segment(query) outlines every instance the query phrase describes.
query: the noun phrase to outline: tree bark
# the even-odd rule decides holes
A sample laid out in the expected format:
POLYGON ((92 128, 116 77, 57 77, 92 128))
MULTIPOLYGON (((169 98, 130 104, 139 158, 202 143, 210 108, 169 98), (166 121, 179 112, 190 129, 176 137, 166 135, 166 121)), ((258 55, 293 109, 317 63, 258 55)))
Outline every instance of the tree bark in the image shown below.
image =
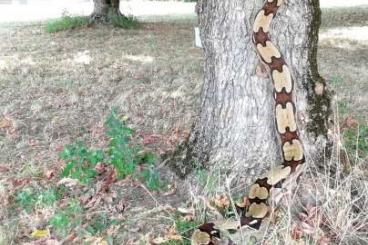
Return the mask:
MULTIPOLYGON (((205 58, 204 79, 199 115, 193 125, 191 134, 185 145, 180 146, 174 156, 182 156, 176 162, 174 167, 180 175, 184 176, 200 165, 210 169, 217 168, 225 171, 227 175, 236 175, 238 181, 249 184, 260 174, 271 166, 280 164, 282 160, 279 142, 275 127, 273 90, 272 81, 260 62, 252 42, 252 27, 255 16, 265 1, 261 0, 204 0, 199 2, 197 9, 198 13, 205 58)), ((295 85, 297 120, 307 157, 307 162, 318 162, 328 156, 331 141, 329 136, 331 99, 324 80, 319 74, 316 60, 320 15, 319 0, 302 0, 300 1, 285 1, 271 25, 270 35, 273 43, 279 48, 290 68, 295 85)))
POLYGON ((108 21, 109 17, 112 16, 123 16, 119 9, 120 5, 120 0, 94 0, 94 10, 91 16, 94 19, 99 20, 108 21))

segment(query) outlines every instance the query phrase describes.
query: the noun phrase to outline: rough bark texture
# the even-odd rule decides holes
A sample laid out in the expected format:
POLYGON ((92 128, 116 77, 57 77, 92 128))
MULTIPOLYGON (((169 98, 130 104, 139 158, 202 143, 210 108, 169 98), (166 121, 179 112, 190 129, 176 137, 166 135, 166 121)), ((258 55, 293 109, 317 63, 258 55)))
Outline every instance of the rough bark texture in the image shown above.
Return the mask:
POLYGON ((107 20, 110 14, 111 15, 121 15, 122 17, 122 14, 119 9, 120 5, 120 0, 94 0, 94 10, 92 14, 92 18, 96 19, 107 20))
MULTIPOLYGON (((221 167, 229 174, 233 174, 243 178, 242 182, 249 183, 263 171, 273 165, 277 165, 281 163, 280 147, 275 128, 274 111, 273 86, 267 72, 265 76, 260 76, 258 70, 262 67, 251 40, 253 22, 256 14, 263 4, 264 0, 251 0, 247 1, 239 0, 204 0, 198 3, 197 10, 199 14, 200 26, 205 58, 205 78, 202 94, 200 112, 193 126, 191 135, 187 143, 181 146, 177 153, 182 156, 176 167, 180 175, 186 174, 199 164, 208 168, 221 167)), ((323 159, 329 143, 328 133, 330 110, 330 96, 326 90, 325 82, 318 74, 316 57, 320 19, 319 0, 302 0, 300 1, 285 1, 271 26, 271 40, 278 46, 290 68, 295 84, 295 99, 297 106, 297 119, 308 161, 317 162, 323 159)))

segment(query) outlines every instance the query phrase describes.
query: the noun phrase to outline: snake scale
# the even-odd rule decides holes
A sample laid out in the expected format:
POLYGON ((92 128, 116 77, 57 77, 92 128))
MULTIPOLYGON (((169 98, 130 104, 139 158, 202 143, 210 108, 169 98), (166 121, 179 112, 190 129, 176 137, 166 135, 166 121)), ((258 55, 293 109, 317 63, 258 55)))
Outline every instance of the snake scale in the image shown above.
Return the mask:
MULTIPOLYGON (((259 229, 263 220, 267 217, 270 211, 270 202, 271 190, 274 188, 281 188, 283 182, 292 174, 296 172, 300 172, 299 169, 305 161, 305 156, 301 140, 299 136, 296 120, 296 107, 293 99, 294 85, 290 70, 281 53, 272 42, 269 35, 270 27, 272 21, 284 0, 267 0, 262 8, 256 15, 253 27, 253 43, 262 62, 268 66, 270 75, 272 79, 274 87, 275 111, 275 117, 276 129, 279 135, 283 157, 283 163, 272 169, 262 176, 257 179, 254 184, 250 187, 248 195, 249 204, 245 207, 237 207, 240 219, 236 227, 248 226, 255 229, 259 229)), ((214 223, 205 223, 197 228, 192 235, 192 244, 197 245, 214 245, 221 240, 221 233, 214 223)), ((228 244, 235 244, 230 241, 228 244)))

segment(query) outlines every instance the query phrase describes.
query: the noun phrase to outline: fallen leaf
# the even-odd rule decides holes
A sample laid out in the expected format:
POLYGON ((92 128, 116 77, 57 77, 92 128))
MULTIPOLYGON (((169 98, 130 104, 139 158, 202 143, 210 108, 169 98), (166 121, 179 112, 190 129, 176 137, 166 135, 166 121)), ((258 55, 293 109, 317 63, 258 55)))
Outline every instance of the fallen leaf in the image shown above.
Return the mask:
POLYGON ((142 144, 145 145, 153 144, 159 141, 162 137, 162 136, 157 134, 151 133, 141 132, 140 135, 143 139, 142 140, 142 144))
POLYGON ((173 184, 168 186, 169 188, 169 190, 167 192, 163 193, 163 196, 167 196, 174 195, 176 193, 177 189, 177 186, 175 181, 173 184))
POLYGON ((30 178, 16 178, 18 179, 13 179, 12 181, 12 185, 16 187, 23 186, 27 184, 31 181, 30 178))
POLYGON ((194 219, 195 216, 191 214, 188 214, 184 216, 183 219, 188 222, 189 221, 195 220, 194 219))
POLYGON ((291 233, 291 237, 293 240, 297 240, 302 239, 300 238, 304 235, 303 231, 300 227, 296 226, 294 226, 291 233))
POLYGON ((177 211, 182 214, 188 214, 193 215, 195 211, 193 208, 186 208, 180 207, 176 209, 178 210, 177 211))
POLYGON ((4 128, 8 128, 12 126, 12 122, 10 118, 4 117, 0 119, 0 129, 4 128))
POLYGON ((355 128, 359 125, 358 121, 352 116, 350 115, 346 117, 343 122, 341 126, 341 129, 350 128, 355 128))
POLYGON ((4 172, 2 173, 7 172, 11 169, 9 167, 3 166, 6 164, 0 164, 0 172, 4 172))
POLYGON ((109 189, 110 185, 114 183, 116 181, 117 177, 116 177, 117 175, 115 169, 111 169, 108 175, 104 179, 102 183, 101 183, 99 187, 97 187, 97 193, 103 192, 107 192, 109 189))
POLYGON ((219 221, 213 223, 215 223, 215 227, 221 230, 234 230, 238 229, 238 228, 240 224, 239 220, 233 219, 226 219, 219 221))
POLYGON ((167 238, 162 237, 158 237, 153 239, 152 238, 151 243, 156 245, 157 244, 161 244, 165 243, 169 241, 167 238))
POLYGON ((109 245, 108 242, 101 237, 89 237, 84 240, 87 244, 94 245, 109 245))
POLYGON ((183 239, 184 238, 180 235, 176 234, 174 235, 170 235, 166 237, 170 240, 168 241, 182 241, 183 239))
POLYGON ((322 236, 318 241, 318 245, 326 245, 330 244, 331 239, 325 236, 322 236))
POLYGON ((248 197, 244 196, 243 199, 236 203, 236 206, 243 209, 244 208, 245 208, 250 205, 250 201, 249 201, 248 197))
POLYGON ((47 170, 44 174, 47 179, 50 180, 55 176, 55 174, 53 170, 47 170))
POLYGON ((177 231, 175 226, 172 226, 168 229, 167 234, 164 235, 167 237, 172 237, 170 236, 175 237, 177 236, 177 231))
POLYGON ((96 172, 99 174, 101 174, 106 171, 106 165, 103 163, 97 163, 95 167, 96 172))
POLYGON ((36 229, 31 233, 31 237, 36 239, 45 238, 50 236, 50 231, 47 229, 36 229))
POLYGON ((67 178, 63 178, 57 183, 58 187, 60 185, 65 185, 65 186, 70 188, 75 186, 78 185, 79 181, 77 179, 67 178))
POLYGON ((219 208, 221 209, 225 209, 226 208, 230 205, 230 201, 226 194, 220 194, 222 195, 217 195, 214 200, 215 205, 219 208))
POLYGON ((314 227, 307 223, 303 222, 302 224, 301 222, 301 229, 303 233, 311 235, 309 234, 311 234, 315 233, 315 229, 316 231, 315 227, 314 227))

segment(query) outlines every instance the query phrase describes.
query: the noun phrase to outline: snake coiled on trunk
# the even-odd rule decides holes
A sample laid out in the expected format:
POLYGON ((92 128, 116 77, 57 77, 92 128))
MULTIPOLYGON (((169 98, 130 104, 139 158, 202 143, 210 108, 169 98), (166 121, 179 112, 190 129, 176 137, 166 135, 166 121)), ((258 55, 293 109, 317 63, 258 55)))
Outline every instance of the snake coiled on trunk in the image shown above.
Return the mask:
MULTIPOLYGON (((258 178, 250 188, 248 194, 249 205, 245 207, 237 207, 240 219, 236 228, 247 226, 256 229, 260 228, 263 220, 267 217, 270 212, 270 204, 271 190, 275 188, 281 188, 284 181, 293 173, 300 172, 299 168, 305 163, 305 156, 301 140, 299 136, 296 119, 296 109, 295 102, 293 98, 294 90, 294 83, 291 74, 290 68, 286 63, 281 53, 271 41, 269 33, 271 23, 284 0, 267 0, 262 8, 257 14, 254 21, 253 30, 253 41, 258 55, 263 63, 269 68, 269 72, 272 79, 274 88, 275 110, 275 119, 276 129, 279 135, 283 160, 282 164, 272 169, 262 176, 258 178)), ((203 244, 212 245, 217 243, 221 238, 221 230, 217 227, 216 222, 204 224, 197 228, 192 235, 192 244, 196 245, 203 244)), ((229 241, 228 244, 235 244, 229 241)))

